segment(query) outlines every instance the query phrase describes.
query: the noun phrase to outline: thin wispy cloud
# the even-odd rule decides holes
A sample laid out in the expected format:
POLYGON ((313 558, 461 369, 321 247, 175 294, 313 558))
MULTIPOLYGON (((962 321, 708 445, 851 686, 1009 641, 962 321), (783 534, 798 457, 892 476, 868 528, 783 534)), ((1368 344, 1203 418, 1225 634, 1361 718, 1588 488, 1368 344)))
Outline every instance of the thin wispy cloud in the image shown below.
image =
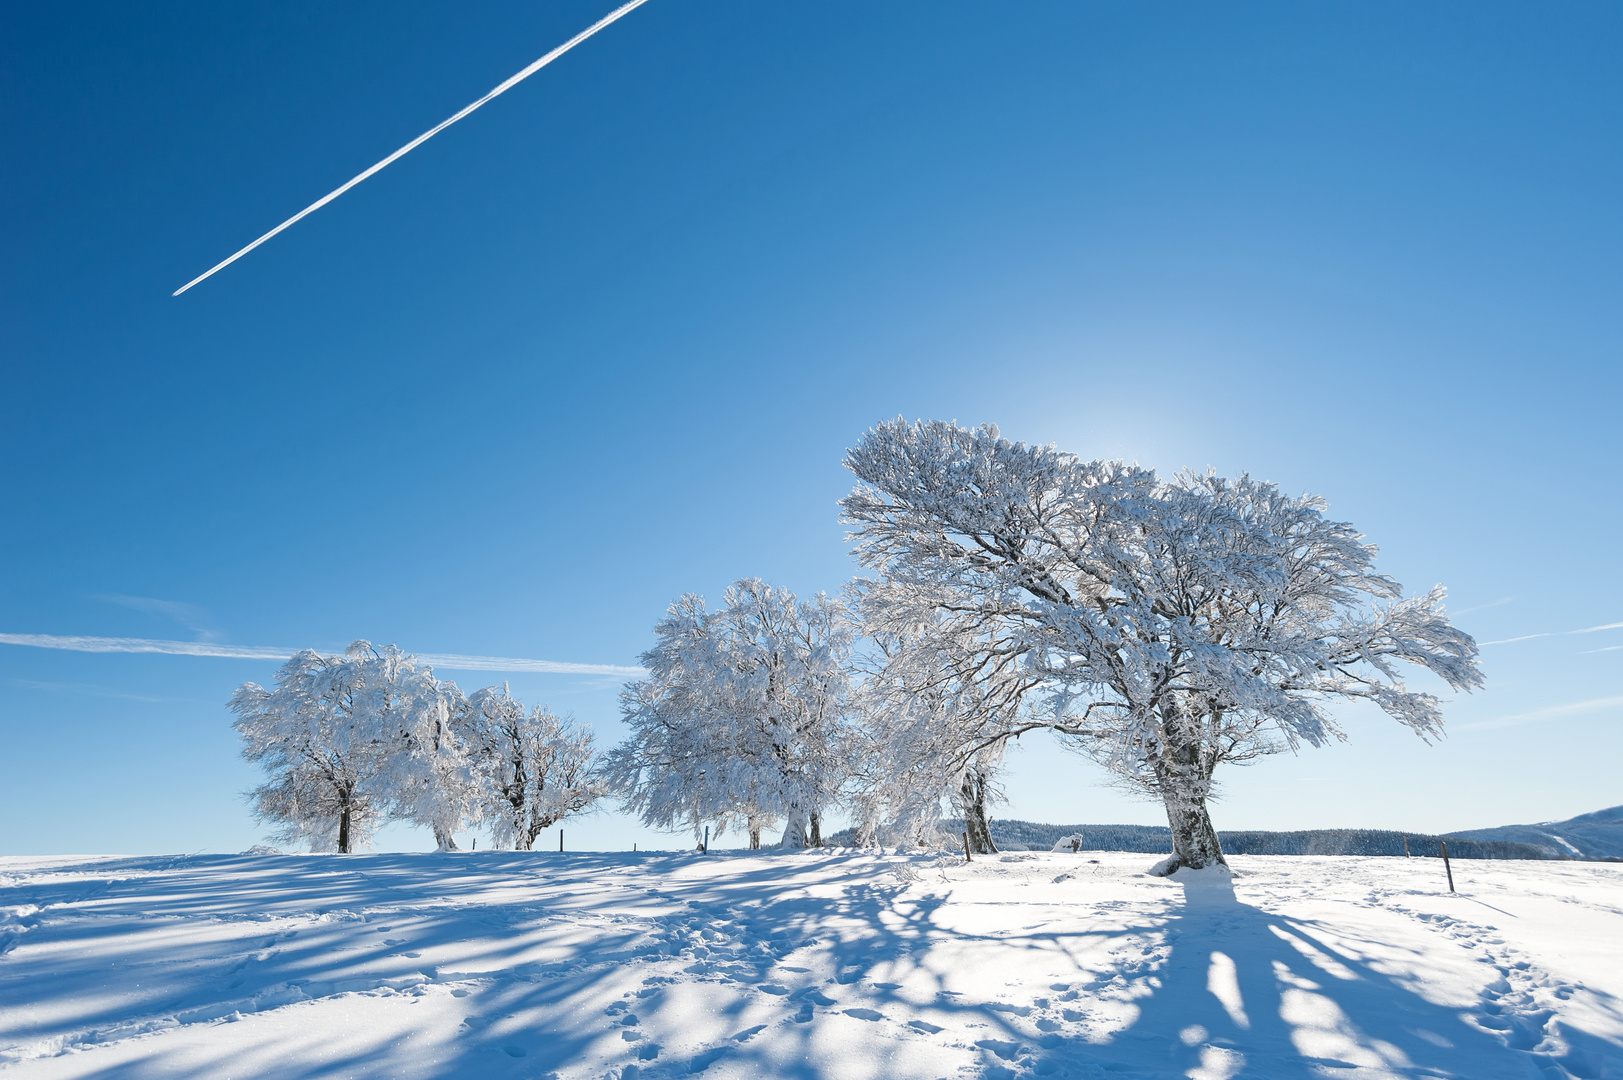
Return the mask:
POLYGON ((1623 706, 1623 696, 1613 696, 1585 701, 1546 707, 1522 713, 1505 716, 1483 721, 1449 726, 1452 731, 1490 730, 1569 718, 1623 706))
POLYGON ((20 688, 51 693, 64 693, 95 697, 159 704, 171 703, 177 699, 132 693, 89 684, 48 682, 13 678, 9 683, 20 688))
POLYGON ((383 169, 431 138, 521 82, 576 46, 647 1, 631 0, 494 88, 488 93, 402 147, 175 291, 172 295, 179 296, 297 222, 383 169))
POLYGON ((1494 645, 1499 645, 1543 638, 1586 634, 1623 628, 1623 622, 1614 622, 1595 626, 1566 631, 1536 633, 1480 643, 1483 647, 1494 645))
MULTIPOLYGON (((158 654, 239 659, 284 661, 301 650, 285 647, 238 646, 204 641, 176 641, 152 639, 0 633, 0 643, 49 649, 93 653, 158 654)), ((647 674, 642 667, 599 664, 586 664, 522 658, 416 653, 417 660, 437 668, 456 670, 521 672, 610 676, 636 678, 647 674)))
POLYGON ((91 595, 91 599, 120 606, 169 619, 195 633, 200 641, 213 641, 219 636, 206 612, 195 605, 183 602, 118 594, 103 593, 91 595))

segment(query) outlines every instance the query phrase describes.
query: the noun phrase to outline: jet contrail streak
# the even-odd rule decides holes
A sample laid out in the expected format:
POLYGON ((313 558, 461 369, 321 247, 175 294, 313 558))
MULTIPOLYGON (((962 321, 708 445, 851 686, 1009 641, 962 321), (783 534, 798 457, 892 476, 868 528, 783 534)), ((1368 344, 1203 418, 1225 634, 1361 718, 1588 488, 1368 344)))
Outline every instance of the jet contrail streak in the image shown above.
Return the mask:
POLYGON ((172 295, 178 296, 235 261, 311 213, 320 208, 522 81, 588 38, 643 4, 647 0, 631 0, 531 64, 452 116, 424 133, 224 260, 175 291, 172 295))
POLYGON ((1623 628, 1623 622, 1615 622, 1591 627, 1566 631, 1537 633, 1499 640, 1479 643, 1483 646, 1505 644, 1556 636, 1568 636, 1605 631, 1623 628))
MULTIPOLYGON (((288 648, 222 645, 218 643, 147 639, 0 633, 0 643, 70 651, 100 653, 152 653, 173 655, 285 661, 301 650, 288 648)), ((433 667, 466 670, 602 675, 633 678, 645 675, 646 671, 639 667, 561 662, 519 658, 470 656, 454 654, 415 654, 418 660, 433 667)))

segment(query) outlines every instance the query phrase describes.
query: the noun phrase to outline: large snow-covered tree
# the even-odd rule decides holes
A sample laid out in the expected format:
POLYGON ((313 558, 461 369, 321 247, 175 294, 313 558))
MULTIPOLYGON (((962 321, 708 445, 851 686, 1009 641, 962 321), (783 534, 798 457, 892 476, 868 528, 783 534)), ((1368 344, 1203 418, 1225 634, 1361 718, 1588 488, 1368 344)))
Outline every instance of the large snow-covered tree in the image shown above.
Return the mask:
POLYGON ((400 817, 431 827, 441 848, 446 847, 468 808, 474 778, 457 725, 466 706, 455 685, 435 680, 431 670, 394 646, 379 648, 358 640, 340 656, 324 657, 309 649, 298 653, 279 670, 273 690, 249 682, 238 689, 229 703, 246 757, 265 766, 270 780, 250 793, 259 818, 277 824, 283 841, 308 843, 313 850, 349 852, 365 844, 377 822, 400 817))
POLYGON ((300 651, 277 672, 275 689, 267 690, 251 682, 239 687, 229 702, 247 759, 265 765, 271 779, 250 793, 257 816, 278 826, 280 840, 308 842, 312 850, 350 851, 366 842, 381 806, 379 778, 387 769, 397 745, 380 728, 372 712, 367 670, 378 658, 357 641, 342 657, 323 657, 311 650, 300 651))
POLYGON ((757 843, 761 827, 777 818, 786 821, 780 847, 820 844, 821 814, 833 801, 848 770, 850 621, 841 605, 820 594, 806 602, 756 579, 745 579, 728 588, 721 606, 713 612, 694 594, 678 599, 655 629, 657 644, 641 657, 649 677, 629 684, 622 695, 622 713, 632 735, 606 756, 605 773, 631 809, 649 825, 662 828, 745 825, 757 843))
POLYGON ((570 815, 589 809, 607 790, 594 771, 593 733, 570 719, 556 716, 543 705, 526 712, 522 703, 510 695, 506 684, 477 691, 470 696, 465 733, 482 781, 479 812, 490 825, 494 846, 530 850, 540 832, 570 815))
POLYGON ((967 430, 951 423, 893 421, 873 428, 846 457, 860 484, 842 503, 861 561, 912 603, 932 603, 945 619, 971 618, 1016 652, 1023 668, 1042 683, 1044 711, 1027 713, 1165 803, 1175 849, 1166 869, 1225 862, 1206 806, 1215 767, 1306 742, 1315 746, 1344 736, 1328 709, 1336 702, 1368 700, 1425 738, 1442 732, 1440 701, 1403 683, 1398 664, 1418 665, 1458 691, 1481 685, 1475 642, 1446 619, 1441 588, 1406 599, 1398 583, 1374 570, 1375 551, 1350 525, 1329 520, 1316 496, 1293 497, 1249 477, 1182 474, 1165 481, 1150 470, 1116 461, 1085 461, 1052 447, 1010 442, 993 425, 967 430))

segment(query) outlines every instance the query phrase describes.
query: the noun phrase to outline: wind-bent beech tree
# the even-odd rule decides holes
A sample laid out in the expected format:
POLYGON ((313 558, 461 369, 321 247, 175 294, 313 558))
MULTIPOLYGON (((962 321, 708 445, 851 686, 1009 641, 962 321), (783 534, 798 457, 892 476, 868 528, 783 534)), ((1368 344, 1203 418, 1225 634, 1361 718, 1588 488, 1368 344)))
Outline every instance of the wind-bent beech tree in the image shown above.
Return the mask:
POLYGON ((730 824, 746 823, 754 845, 764 824, 781 817, 786 823, 780 847, 795 848, 820 844, 821 813, 833 801, 847 772, 849 678, 846 665, 853 632, 842 607, 821 594, 805 602, 753 578, 730 586, 719 609, 710 612, 696 595, 679 598, 656 628, 657 644, 641 657, 649 677, 627 685, 620 701, 631 736, 607 755, 604 772, 629 809, 651 827, 668 828, 715 823, 718 834, 730 824))
POLYGON ((1164 803, 1175 849, 1164 870, 1225 863, 1206 805, 1217 764, 1345 737, 1325 707, 1337 701, 1369 700, 1426 739, 1442 733, 1438 698, 1404 686, 1397 664, 1418 664, 1458 691, 1482 685, 1475 642, 1445 618, 1442 587, 1405 599, 1397 582, 1374 571, 1375 550, 1348 524, 1329 521, 1317 496, 1290 497, 1254 479, 1181 474, 1166 482, 1149 470, 1117 461, 1085 461, 1053 448, 1003 440, 994 425, 968 430, 949 423, 896 421, 873 428, 845 459, 860 483, 842 503, 861 562, 901 590, 932 601, 945 619, 972 619, 1018 654, 1022 668, 1042 683, 1041 707, 1027 710, 1025 723, 1045 725, 1164 803))
POLYGON ((505 686, 478 690, 469 699, 466 735, 483 783, 479 809, 490 822, 494 846, 530 850, 540 832, 573 814, 589 809, 607 790, 603 782, 594 773, 593 733, 571 720, 554 715, 543 704, 527 713, 505 686))
MULTIPOLYGON (((237 690, 228 705, 237 716, 233 725, 243 738, 243 756, 266 766, 271 780, 250 793, 259 819, 278 823, 283 841, 307 841, 313 850, 348 852, 365 843, 378 818, 395 809, 403 793, 423 801, 426 817, 435 817, 423 784, 409 780, 414 760, 419 766, 439 752, 431 732, 449 717, 443 690, 427 668, 418 668, 414 659, 391 645, 380 650, 358 640, 341 656, 323 657, 309 649, 298 653, 279 670, 273 691, 248 682, 237 690)), ((453 739, 443 739, 446 753, 454 753, 453 739)))
POLYGON ((963 820, 968 845, 976 853, 996 852, 986 808, 998 796, 994 778, 1009 739, 1019 733, 1022 701, 1041 681, 1020 663, 1023 650, 995 620, 979 616, 945 588, 912 586, 881 578, 852 583, 853 605, 878 649, 877 664, 866 679, 862 697, 877 770, 860 797, 866 842, 880 829, 915 842, 933 834, 942 797, 947 798, 963 820))

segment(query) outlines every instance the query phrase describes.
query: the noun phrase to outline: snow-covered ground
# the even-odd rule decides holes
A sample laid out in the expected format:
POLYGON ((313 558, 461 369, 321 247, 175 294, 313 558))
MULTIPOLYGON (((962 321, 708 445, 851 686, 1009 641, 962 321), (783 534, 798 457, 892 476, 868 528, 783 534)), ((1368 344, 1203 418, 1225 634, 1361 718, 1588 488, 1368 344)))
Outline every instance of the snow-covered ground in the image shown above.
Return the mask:
POLYGON ((1236 857, 1234 893, 1144 876, 1150 857, 1115 853, 1018 854, 980 859, 847 853, 678 855, 485 852, 442 855, 0 858, 0 1072, 21 1077, 671 1077, 1188 1077, 1623 1078, 1623 864, 1456 862, 1457 895, 1449 895, 1436 859, 1236 857))

